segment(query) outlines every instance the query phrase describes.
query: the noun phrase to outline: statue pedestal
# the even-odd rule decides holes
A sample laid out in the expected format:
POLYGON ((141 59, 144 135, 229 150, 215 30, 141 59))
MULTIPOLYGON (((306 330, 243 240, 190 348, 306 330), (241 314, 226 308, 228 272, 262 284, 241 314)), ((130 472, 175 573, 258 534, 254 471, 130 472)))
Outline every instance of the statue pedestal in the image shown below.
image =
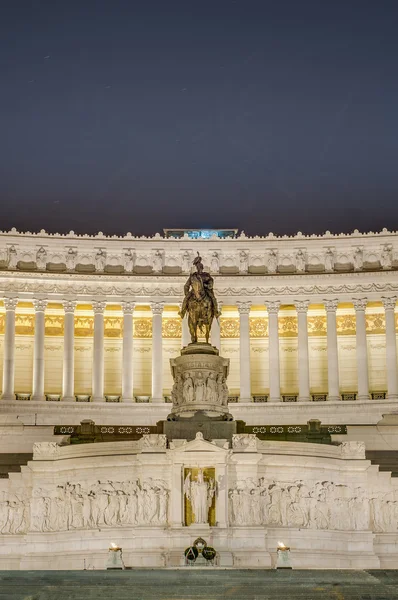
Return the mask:
POLYGON ((215 419, 213 420, 199 413, 198 413, 190 418, 181 418, 180 420, 163 422, 163 431, 168 440, 172 440, 183 439, 189 441, 194 440, 198 431, 203 434, 204 439, 209 440, 221 439, 231 441, 233 434, 237 433, 237 421, 223 421, 215 419))
POLYGON ((229 367, 229 359, 218 356, 218 350, 209 344, 196 344, 187 345, 181 352, 181 356, 170 360, 171 369, 174 381, 172 392, 173 408, 167 420, 175 420, 192 418, 199 410, 204 417, 208 417, 226 420, 232 419, 229 414, 228 403, 228 389, 226 383, 229 367))
POLYGON ((163 431, 169 440, 178 439, 194 440, 198 431, 202 433, 204 438, 208 440, 219 439, 231 440, 233 435, 236 431, 236 424, 233 420, 228 408, 228 388, 226 382, 229 370, 229 360, 218 355, 218 349, 206 343, 193 343, 181 349, 181 356, 170 360, 171 369, 174 381, 172 393, 173 408, 167 419, 163 424, 163 431))

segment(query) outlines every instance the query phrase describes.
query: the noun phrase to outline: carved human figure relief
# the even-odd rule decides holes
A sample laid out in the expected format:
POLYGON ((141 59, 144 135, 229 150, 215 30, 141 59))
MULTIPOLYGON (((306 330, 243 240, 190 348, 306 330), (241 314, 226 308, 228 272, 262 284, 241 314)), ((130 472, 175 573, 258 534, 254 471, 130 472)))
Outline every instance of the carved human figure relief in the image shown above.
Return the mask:
POLYGON ((305 271, 305 267, 306 261, 304 253, 301 249, 299 249, 296 255, 296 268, 297 272, 303 272, 305 271))
POLYGON ((335 262, 335 258, 333 250, 330 248, 328 248, 325 254, 325 270, 329 272, 333 271, 334 270, 335 262))
POLYGON ((195 389, 195 402, 200 403, 204 402, 205 400, 206 388, 206 383, 203 375, 202 372, 198 372, 195 378, 195 383, 194 381, 195 389))
POLYGON ((133 272, 134 260, 133 254, 131 250, 132 249, 127 249, 124 254, 123 259, 124 257, 124 271, 127 273, 131 273, 133 272))
POLYGON ((37 269, 42 270, 46 270, 47 262, 47 253, 43 246, 41 246, 38 250, 36 254, 36 261, 37 269))
POLYGON ((240 273, 245 274, 248 272, 248 263, 249 255, 247 251, 242 250, 239 254, 239 269, 240 273))
POLYGON ((17 268, 18 258, 18 254, 16 249, 14 245, 11 245, 8 251, 8 268, 11 269, 15 269, 17 268))
POLYGON ((363 266, 363 251, 361 247, 356 247, 354 251, 353 257, 353 261, 354 269, 357 270, 361 270, 363 266))
POLYGON ((382 268, 385 269, 391 269, 392 265, 392 245, 388 244, 385 244, 382 249, 380 259, 380 263, 382 268))
POLYGON ((219 256, 217 252, 213 252, 211 256, 210 269, 212 273, 218 273, 219 271, 219 256))
POLYGON ((194 401, 194 389, 193 380, 190 372, 188 372, 184 374, 183 390, 183 399, 185 403, 190 403, 194 401))
POLYGON ((99 272, 104 271, 106 263, 106 254, 104 250, 100 249, 96 252, 95 259, 95 270, 99 272))
POLYGON ((185 251, 182 256, 182 272, 185 273, 189 273, 191 269, 191 257, 190 252, 186 251, 185 251))
POLYGON ((206 391, 205 398, 206 402, 212 403, 216 403, 219 399, 218 398, 218 391, 216 377, 216 373, 210 373, 206 381, 206 391))
POLYGON ((267 271, 270 273, 276 273, 278 265, 278 261, 276 252, 274 250, 270 250, 268 257, 267 271))
POLYGON ((77 256, 77 251, 70 247, 67 252, 65 257, 66 267, 68 271, 72 271, 74 270, 76 266, 77 256))
POLYGON ((154 255, 153 262, 153 271, 156 273, 161 273, 163 269, 163 255, 161 251, 157 250, 154 255))
POLYGON ((191 472, 188 472, 184 484, 184 492, 186 496, 191 503, 194 523, 201 524, 208 523, 208 517, 209 509, 212 505, 213 497, 215 493, 215 487, 214 480, 206 481, 204 480, 203 469, 199 469, 198 473, 195 479, 191 481, 191 472))

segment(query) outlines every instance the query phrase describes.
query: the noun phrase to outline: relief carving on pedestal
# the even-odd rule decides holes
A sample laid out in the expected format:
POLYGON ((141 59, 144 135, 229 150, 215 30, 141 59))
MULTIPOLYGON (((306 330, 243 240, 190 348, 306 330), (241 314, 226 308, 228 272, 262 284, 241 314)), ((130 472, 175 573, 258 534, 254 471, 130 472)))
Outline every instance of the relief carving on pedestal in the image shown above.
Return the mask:
POLYGON ((111 481, 98 481, 90 484, 74 483, 69 482, 46 489, 40 487, 34 488, 30 499, 20 494, 0 494, 0 534, 57 531, 64 531, 76 529, 91 529, 106 526, 110 527, 128 525, 167 525, 169 491, 165 481, 149 478, 142 482, 138 480, 121 482, 111 481))
MULTIPOLYGON (((312 483, 301 480, 290 482, 266 481, 263 477, 256 482, 252 477, 238 482, 229 492, 230 521, 231 525, 259 525, 338 530, 367 530, 372 528, 372 521, 370 507, 370 501, 366 494, 366 490, 359 486, 355 487, 328 481, 319 481, 312 483)), ((385 502, 383 508, 389 516, 385 518, 386 523, 393 523, 392 515, 398 508, 398 491, 396 495, 394 506, 388 507, 385 502)), ((397 521, 392 529, 397 531, 397 521)))

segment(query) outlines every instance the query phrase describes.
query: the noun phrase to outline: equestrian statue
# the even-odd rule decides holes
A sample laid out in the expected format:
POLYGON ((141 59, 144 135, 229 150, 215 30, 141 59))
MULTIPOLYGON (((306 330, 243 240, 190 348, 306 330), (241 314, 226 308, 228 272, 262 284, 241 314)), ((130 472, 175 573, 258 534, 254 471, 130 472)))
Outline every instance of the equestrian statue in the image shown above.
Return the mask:
POLYGON ((189 277, 184 287, 184 300, 179 314, 183 319, 188 313, 188 324, 192 343, 197 343, 198 339, 198 329, 205 337, 207 345, 209 342, 210 332, 213 319, 218 319, 220 315, 216 298, 215 298, 213 289, 214 281, 210 274, 204 271, 202 260, 198 252, 198 256, 194 259, 193 264, 196 268, 196 272, 192 273, 189 277))

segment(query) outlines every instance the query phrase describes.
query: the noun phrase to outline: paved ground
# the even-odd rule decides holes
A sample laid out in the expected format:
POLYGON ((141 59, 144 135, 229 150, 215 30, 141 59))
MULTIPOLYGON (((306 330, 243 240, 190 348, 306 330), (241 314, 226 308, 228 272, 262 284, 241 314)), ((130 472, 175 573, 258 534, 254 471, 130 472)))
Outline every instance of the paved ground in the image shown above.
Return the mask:
POLYGON ((0 571, 0 600, 164 600, 263 600, 274 599, 289 600, 398 600, 398 571, 307 571, 217 570, 188 568, 180 570, 159 570, 95 571, 0 571))

